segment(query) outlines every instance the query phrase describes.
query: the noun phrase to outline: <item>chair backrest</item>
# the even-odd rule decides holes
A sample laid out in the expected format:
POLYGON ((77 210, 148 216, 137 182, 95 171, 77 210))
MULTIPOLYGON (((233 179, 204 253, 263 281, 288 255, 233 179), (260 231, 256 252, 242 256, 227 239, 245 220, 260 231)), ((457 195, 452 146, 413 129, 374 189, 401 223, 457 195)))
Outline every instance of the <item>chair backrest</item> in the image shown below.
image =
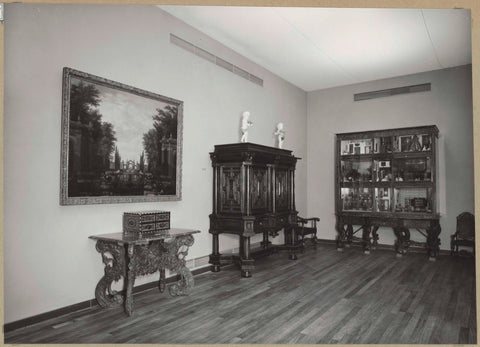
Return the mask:
POLYGON ((459 239, 471 240, 475 240, 475 220, 474 215, 468 212, 464 212, 457 217, 457 228, 456 232, 459 239))

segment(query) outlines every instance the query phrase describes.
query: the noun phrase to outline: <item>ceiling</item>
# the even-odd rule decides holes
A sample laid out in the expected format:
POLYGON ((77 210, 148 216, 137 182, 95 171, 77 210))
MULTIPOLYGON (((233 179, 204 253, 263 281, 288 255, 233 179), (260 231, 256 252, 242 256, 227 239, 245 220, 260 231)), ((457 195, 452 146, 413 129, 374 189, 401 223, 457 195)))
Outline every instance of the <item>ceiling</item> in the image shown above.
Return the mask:
POLYGON ((471 43, 470 10, 458 9, 370 9, 324 8, 262 7, 191 6, 159 5, 162 9, 293 84, 307 91, 315 90, 457 66, 471 64, 471 43))

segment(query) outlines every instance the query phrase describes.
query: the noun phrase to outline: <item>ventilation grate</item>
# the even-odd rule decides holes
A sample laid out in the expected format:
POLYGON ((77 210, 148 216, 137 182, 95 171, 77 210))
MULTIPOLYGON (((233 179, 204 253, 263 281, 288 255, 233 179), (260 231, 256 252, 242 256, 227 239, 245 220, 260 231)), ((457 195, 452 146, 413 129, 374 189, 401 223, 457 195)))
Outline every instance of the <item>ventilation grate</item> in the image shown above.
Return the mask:
POLYGON ((354 101, 359 101, 371 99, 391 96, 401 94, 413 93, 417 92, 430 91, 431 89, 431 83, 426 83, 424 84, 414 85, 394 88, 375 91, 366 92, 362 93, 354 94, 354 101))
POLYGON ((262 79, 235 65, 199 47, 172 34, 170 34, 170 42, 198 56, 243 78, 249 81, 258 85, 263 86, 263 81, 262 79))

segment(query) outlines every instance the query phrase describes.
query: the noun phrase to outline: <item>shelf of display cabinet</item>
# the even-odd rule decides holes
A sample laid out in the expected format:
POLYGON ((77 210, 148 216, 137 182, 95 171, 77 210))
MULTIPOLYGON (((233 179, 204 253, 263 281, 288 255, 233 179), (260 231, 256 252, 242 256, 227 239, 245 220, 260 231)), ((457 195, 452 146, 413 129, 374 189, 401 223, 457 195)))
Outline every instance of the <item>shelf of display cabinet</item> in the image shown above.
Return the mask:
POLYGON ((374 186, 374 182, 358 181, 354 181, 356 182, 340 182, 340 187, 343 188, 361 188, 359 187, 366 188, 373 188, 374 186))
POLYGON ((340 216, 353 217, 366 217, 373 218, 377 217, 382 218, 386 217, 388 218, 411 219, 436 219, 440 218, 440 215, 435 213, 422 211, 416 212, 398 212, 386 211, 380 212, 376 211, 374 212, 358 210, 354 211, 349 210, 347 211, 341 211, 336 214, 340 216))
POLYGON ((373 182, 359 181, 356 181, 352 182, 340 182, 340 187, 343 188, 384 188, 391 187, 392 183, 393 182, 387 181, 389 182, 373 182))
POLYGON ((420 187, 430 188, 434 185, 432 181, 408 181, 400 182, 396 181, 394 182, 390 181, 382 182, 376 182, 356 181, 351 182, 340 182, 340 188, 386 188, 391 187, 396 188, 413 187, 417 188, 420 187))
POLYGON ((396 188, 402 188, 413 187, 417 188, 419 187, 432 188, 434 185, 435 184, 431 181, 407 181, 399 182, 395 181, 397 182, 393 182, 393 187, 396 188))
POLYGON ((363 159, 363 160, 367 159, 368 160, 372 160, 373 158, 373 154, 347 154, 345 155, 341 155, 341 160, 359 160, 363 159))
POLYGON ((340 157, 341 160, 359 160, 363 159, 372 160, 376 159, 378 160, 401 159, 421 158, 426 157, 432 156, 433 154, 431 150, 427 151, 409 152, 391 152, 381 153, 359 154, 347 154, 345 155, 341 154, 340 157))
POLYGON ((427 151, 409 152, 397 152, 393 153, 393 159, 409 159, 416 158, 431 157, 433 154, 431 150, 427 151))

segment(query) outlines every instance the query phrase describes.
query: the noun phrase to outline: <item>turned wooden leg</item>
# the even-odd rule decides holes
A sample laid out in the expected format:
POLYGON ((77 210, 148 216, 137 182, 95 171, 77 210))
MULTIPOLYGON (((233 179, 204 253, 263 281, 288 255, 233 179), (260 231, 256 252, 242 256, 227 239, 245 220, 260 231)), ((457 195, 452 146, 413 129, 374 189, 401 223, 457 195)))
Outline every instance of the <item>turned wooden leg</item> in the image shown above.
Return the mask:
POLYGON ((213 233, 212 236, 212 254, 210 255, 210 259, 209 261, 211 265, 212 263, 211 271, 214 272, 219 272, 220 270, 220 263, 219 242, 219 234, 217 233, 213 233))
POLYGON ((241 276, 244 277, 251 277, 252 275, 251 271, 254 269, 254 261, 250 256, 250 237, 244 236, 240 236, 241 247, 240 251, 240 256, 241 276))
POLYGON ((262 240, 261 245, 264 250, 268 249, 271 243, 269 240, 268 232, 266 231, 264 231, 263 234, 263 242, 262 240))

